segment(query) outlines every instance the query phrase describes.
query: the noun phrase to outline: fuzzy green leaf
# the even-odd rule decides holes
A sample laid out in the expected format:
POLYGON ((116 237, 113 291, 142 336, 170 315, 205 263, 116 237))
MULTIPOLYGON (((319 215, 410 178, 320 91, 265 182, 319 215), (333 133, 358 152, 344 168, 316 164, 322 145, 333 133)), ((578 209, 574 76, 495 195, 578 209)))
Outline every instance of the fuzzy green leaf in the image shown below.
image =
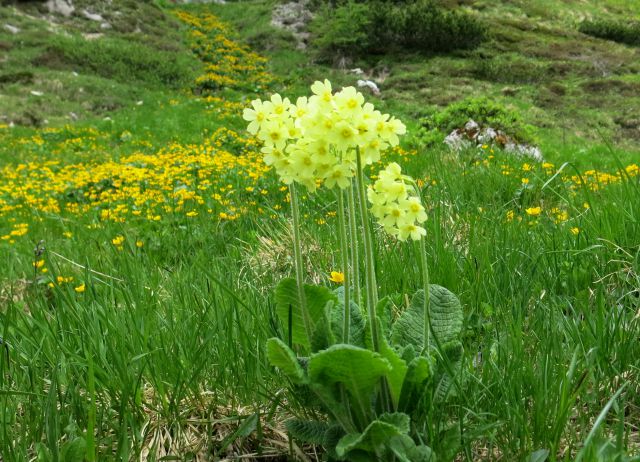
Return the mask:
POLYGON ((278 368, 295 384, 302 384, 306 383, 306 375, 303 369, 299 363, 293 351, 283 342, 277 338, 272 338, 267 341, 267 357, 272 365, 278 368))
MULTIPOLYGON (((462 331, 463 313, 461 305, 457 297, 445 287, 431 284, 429 289, 430 297, 429 310, 431 322, 431 331, 441 345, 457 339, 462 331)), ((392 338, 394 343, 401 346, 411 344, 418 350, 422 350, 424 343, 424 291, 420 290, 413 297, 409 307, 400 317, 392 327, 392 338)), ((436 345, 433 337, 430 345, 436 345)))
POLYGON ((369 350, 346 344, 338 344, 311 356, 308 368, 309 378, 313 385, 331 392, 334 397, 339 397, 336 385, 342 384, 351 397, 351 406, 363 416, 371 414, 371 407, 372 397, 382 377, 388 374, 391 369, 389 362, 377 354, 369 350))
MULTIPOLYGON (((284 328, 285 338, 289 338, 290 334, 293 343, 303 346, 308 350, 311 345, 311 340, 307 334, 303 318, 301 304, 299 300, 296 281, 291 278, 286 278, 279 283, 275 290, 276 312, 281 323, 284 328), (289 331, 289 317, 291 309, 291 334, 289 331)), ((312 337, 317 323, 323 318, 325 311, 325 307, 330 300, 336 302, 336 297, 328 288, 319 286, 305 285, 304 289, 307 306, 311 320, 312 337)))
MULTIPOLYGON (((365 321, 361 313, 360 308, 352 299, 350 302, 350 319, 349 342, 341 342, 363 347, 365 346, 365 321)), ((342 339, 343 335, 344 303, 344 287, 340 287, 333 291, 338 300, 331 311, 331 322, 333 334, 336 338, 342 339)))
POLYGON ((330 424, 326 422, 306 420, 296 419, 290 419, 285 424, 288 431, 292 437, 302 442, 318 445, 324 445, 325 441, 325 435, 330 428, 330 424))
POLYGON ((406 410, 410 407, 415 405, 415 402, 419 401, 421 395, 424 391, 424 384, 432 375, 433 361, 429 358, 422 356, 418 356, 409 363, 408 368, 402 387, 398 408, 400 410, 406 410))
POLYGON ((364 432, 360 433, 352 433, 345 436, 341 439, 336 447, 336 451, 339 457, 346 457, 351 451, 366 452, 372 455, 376 454, 376 460, 384 456, 387 451, 387 444, 393 438, 399 436, 406 436, 410 428, 410 420, 408 415, 400 413, 395 413, 391 414, 382 414, 379 418, 368 425, 364 432))

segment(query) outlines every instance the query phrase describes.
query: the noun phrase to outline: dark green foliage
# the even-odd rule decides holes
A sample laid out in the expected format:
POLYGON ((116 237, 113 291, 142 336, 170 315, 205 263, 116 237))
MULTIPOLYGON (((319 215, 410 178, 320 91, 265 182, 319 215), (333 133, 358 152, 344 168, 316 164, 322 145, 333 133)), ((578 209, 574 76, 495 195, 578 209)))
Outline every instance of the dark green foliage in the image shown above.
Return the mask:
POLYGON ((121 82, 139 81, 152 86, 166 86, 172 88, 182 88, 193 80, 194 70, 193 62, 190 56, 173 52, 157 50, 142 44, 116 38, 104 38, 97 40, 86 40, 80 37, 66 37, 60 36, 51 42, 46 51, 33 62, 37 65, 58 68, 67 68, 71 66, 79 72, 94 74, 121 82))
POLYGON ((489 126, 497 130, 501 130, 518 141, 529 143, 534 141, 534 127, 524 123, 518 113, 500 103, 485 97, 471 97, 452 104, 442 110, 435 109, 429 114, 420 120, 422 126, 419 137, 426 144, 438 141, 455 129, 463 127, 471 119, 483 126, 489 126))
POLYGON ((431 0, 419 0, 391 7, 387 11, 391 35, 397 36, 398 44, 402 47, 417 51, 438 53, 461 49, 472 49, 479 45, 485 37, 485 29, 483 25, 470 15, 453 10, 447 10, 439 6, 431 0))
POLYGON ((318 49, 321 56, 327 58, 337 54, 355 56, 365 53, 372 48, 372 24, 375 16, 370 7, 363 3, 350 2, 336 8, 324 6, 311 24, 311 30, 315 37, 314 46, 318 49))
POLYGON ((364 3, 351 0, 337 5, 326 5, 322 7, 311 25, 311 29, 314 36, 314 44, 322 58, 335 57, 336 55, 356 57, 369 53, 381 53, 395 51, 399 49, 427 53, 438 53, 449 52, 453 50, 474 48, 482 42, 486 35, 485 27, 472 16, 458 11, 445 9, 439 6, 432 0, 413 0, 395 3, 376 0, 364 3))
POLYGON ((640 22, 636 21, 621 21, 597 19, 596 20, 586 21, 582 22, 579 26, 579 31, 585 34, 595 37, 635 46, 640 46, 640 22))

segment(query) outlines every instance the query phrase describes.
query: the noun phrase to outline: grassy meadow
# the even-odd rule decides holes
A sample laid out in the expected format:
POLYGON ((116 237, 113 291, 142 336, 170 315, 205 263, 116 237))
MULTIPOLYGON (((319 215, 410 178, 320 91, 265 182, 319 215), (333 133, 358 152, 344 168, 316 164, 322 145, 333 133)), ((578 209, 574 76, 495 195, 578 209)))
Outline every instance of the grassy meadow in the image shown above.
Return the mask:
MULTIPOLYGON (((565 461, 640 461, 640 139, 626 122, 640 116, 640 49, 580 35, 574 23, 583 17, 640 15, 635 1, 461 2, 491 25, 491 39, 472 52, 441 56, 382 56, 351 62, 345 69, 312 60, 310 52, 295 49, 290 36, 269 26, 272 2, 255 1, 175 6, 122 0, 113 31, 89 40, 86 22, 73 18, 48 28, 34 11, 0 5, 0 19, 21 28, 17 35, 0 28, 0 52, 8 59, 0 70, 0 113, 17 117, 0 125, 0 461, 324 460, 322 448, 290 439, 285 421, 315 413, 287 391, 287 383, 266 358, 266 339, 283 334, 273 293, 278 281, 295 273, 289 191, 263 159, 260 141, 248 133, 241 112, 254 100, 277 92, 296 101, 315 80, 330 79, 336 88, 356 83, 348 68, 361 67, 374 77, 384 75, 381 97, 365 95, 376 107, 406 122, 408 135, 364 173, 372 179, 388 162, 397 162, 416 180, 427 214, 425 242, 430 280, 458 295, 464 311, 462 367, 447 401, 431 401, 425 409, 425 438, 440 460, 565 461), (421 141, 419 122, 428 107, 443 107, 468 95, 484 95, 505 103, 536 129, 535 138, 546 159, 541 164, 485 146, 459 152, 421 141), (139 14, 157 21, 124 21, 139 14)), ((341 285, 328 279, 332 271, 342 272, 336 197, 330 190, 300 197, 304 280, 334 289, 341 285)), ((392 297, 394 314, 401 314, 422 280, 415 246, 394 239, 375 227, 373 247, 379 295, 392 297)))

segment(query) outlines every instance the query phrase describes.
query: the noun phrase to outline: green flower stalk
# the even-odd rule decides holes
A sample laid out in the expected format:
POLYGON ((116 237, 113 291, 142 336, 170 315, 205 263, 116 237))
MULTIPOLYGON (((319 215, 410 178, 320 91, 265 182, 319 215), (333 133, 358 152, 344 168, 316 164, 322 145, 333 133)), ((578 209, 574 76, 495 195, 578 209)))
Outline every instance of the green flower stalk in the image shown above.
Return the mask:
POLYGON ((297 195, 295 186, 292 183, 289 188, 293 223, 294 253, 296 280, 298 296, 300 303, 300 307, 307 337, 311 339, 313 334, 312 323, 306 301, 306 296, 304 290, 304 267, 302 259, 302 254, 300 234, 300 218, 297 195))
POLYGON ((350 321, 350 280, 349 261, 347 237, 347 225, 345 221, 345 217, 344 194, 342 190, 338 190, 337 194, 338 212, 340 248, 344 278, 343 282, 344 292, 343 334, 342 339, 342 343, 349 343, 350 321))
POLYGON ((377 329, 377 322, 375 309, 377 302, 377 286, 375 272, 375 268, 371 230, 368 220, 368 215, 365 195, 364 176, 361 163, 359 149, 356 149, 357 153, 356 183, 358 188, 358 195, 363 234, 365 258, 365 268, 366 276, 365 283, 367 295, 367 310, 371 332, 373 348, 375 352, 380 352, 379 339, 377 329))
POLYGON ((352 184, 348 189, 348 207, 349 229, 349 233, 351 245, 351 266, 353 285, 353 292, 355 296, 356 305, 361 306, 360 280, 359 247, 360 238, 358 238, 357 227, 356 204, 355 196, 356 194, 356 189, 352 184))

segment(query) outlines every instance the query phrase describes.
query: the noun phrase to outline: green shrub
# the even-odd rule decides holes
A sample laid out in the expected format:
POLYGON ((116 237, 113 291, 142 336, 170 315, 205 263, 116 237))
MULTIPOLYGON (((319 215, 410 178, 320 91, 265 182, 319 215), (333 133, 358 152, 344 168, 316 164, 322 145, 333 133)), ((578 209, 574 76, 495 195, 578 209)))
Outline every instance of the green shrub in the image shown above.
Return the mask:
POLYGON ((174 88, 181 88, 193 81, 195 67, 194 62, 190 56, 168 51, 157 50, 143 44, 115 38, 105 38, 94 40, 86 40, 80 37, 57 37, 48 47, 44 54, 37 58, 33 64, 59 68, 70 68, 76 71, 94 74, 121 82, 139 81, 152 85, 166 86, 174 88))
POLYGON ((629 45, 636 46, 640 46, 640 22, 634 21, 624 21, 626 22, 611 20, 593 20, 582 22, 579 26, 579 31, 588 35, 629 45))
POLYGON ((326 4, 321 8, 311 24, 311 32, 315 37, 314 44, 322 58, 331 58, 337 55, 348 56, 357 56, 370 50, 373 46, 372 38, 374 14, 371 8, 365 4, 350 1, 334 9, 326 4))
POLYGON ((398 49, 428 53, 440 53, 460 49, 471 49, 480 44, 486 36, 486 27, 472 16, 455 10, 448 10, 439 6, 432 0, 412 0, 401 2, 394 2, 379 0, 364 3, 351 0, 336 5, 326 4, 320 9, 311 26, 315 46, 318 50, 321 57, 333 56, 337 53, 344 56, 361 56, 368 53, 378 53, 394 51, 398 49))
POLYGON ((518 113, 497 102, 485 97, 471 97, 452 104, 441 110, 433 109, 431 113, 420 119, 421 127, 418 137, 420 141, 426 144, 433 144, 437 142, 441 142, 444 137, 455 129, 463 127, 471 119, 483 126, 489 126, 497 130, 501 130, 518 141, 524 143, 534 143, 534 127, 524 123, 518 113))
POLYGON ((447 10, 439 6, 431 0, 418 0, 404 5, 398 5, 390 8, 390 23, 391 29, 396 36, 399 45, 414 50, 426 52, 447 52, 459 49, 469 49, 477 47, 485 38, 485 27, 472 16, 453 10, 447 10))

